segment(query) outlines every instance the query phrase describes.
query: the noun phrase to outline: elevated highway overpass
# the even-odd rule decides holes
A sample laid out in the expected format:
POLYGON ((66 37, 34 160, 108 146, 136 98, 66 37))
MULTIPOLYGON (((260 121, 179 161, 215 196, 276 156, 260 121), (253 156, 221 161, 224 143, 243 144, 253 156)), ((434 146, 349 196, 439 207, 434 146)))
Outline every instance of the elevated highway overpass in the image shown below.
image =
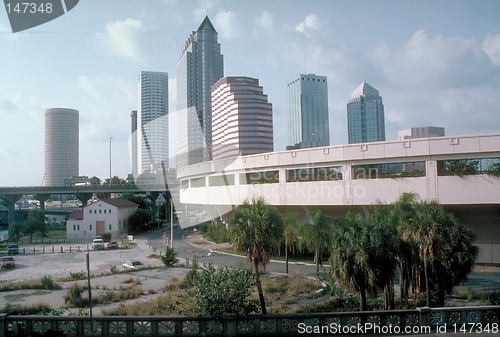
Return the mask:
POLYGON ((500 134, 428 138, 333 146, 259 154, 201 163, 179 168, 177 174, 180 186, 180 203, 214 207, 223 213, 246 200, 256 197, 263 197, 267 203, 275 205, 283 211, 303 212, 309 208, 319 208, 330 214, 341 214, 350 210, 368 214, 370 205, 380 202, 393 203, 405 192, 417 193, 422 200, 436 200, 446 209, 455 213, 458 218, 472 227, 478 235, 478 245, 481 251, 479 262, 500 263, 500 134))

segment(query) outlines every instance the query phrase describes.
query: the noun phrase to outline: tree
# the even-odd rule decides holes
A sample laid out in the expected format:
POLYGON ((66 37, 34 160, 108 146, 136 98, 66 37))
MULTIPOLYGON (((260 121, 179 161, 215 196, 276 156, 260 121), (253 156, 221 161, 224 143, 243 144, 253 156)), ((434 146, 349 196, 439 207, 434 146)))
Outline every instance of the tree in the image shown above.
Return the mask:
POLYGON ((151 219, 151 213, 146 210, 138 208, 134 213, 129 216, 128 223, 128 227, 129 233, 137 233, 146 230, 151 219))
POLYGON ((322 263, 323 252, 327 249, 330 242, 331 233, 330 218, 325 215, 319 210, 315 210, 313 211, 308 211, 307 216, 309 221, 301 228, 301 232, 302 236, 300 240, 301 246, 305 246, 309 249, 314 250, 317 274, 319 274, 319 267, 322 263))
POLYGON ((99 177, 95 176, 94 176, 90 178, 89 181, 92 186, 100 186, 101 184, 101 179, 99 177))
POLYGON ((201 316, 218 317, 222 317, 224 313, 233 313, 241 315, 247 315, 258 310, 258 305, 255 301, 250 299, 253 285, 253 278, 251 272, 247 270, 242 270, 231 267, 227 267, 215 268, 211 263, 199 272, 194 273, 190 281, 189 287, 186 291, 186 295, 191 305, 190 310, 195 314, 201 316))
POLYGON ((391 209, 386 205, 379 204, 372 206, 372 212, 368 220, 370 235, 369 245, 371 246, 370 259, 369 263, 375 274, 375 282, 377 286, 383 290, 384 306, 384 310, 394 309, 394 287, 393 276, 396 269, 399 254, 400 250, 401 240, 397 233, 397 228, 391 213, 391 209))
POLYGON ((450 242, 450 238, 448 230, 443 225, 443 220, 444 214, 435 201, 429 202, 424 201, 413 205, 413 209, 414 215, 401 222, 400 227, 403 239, 409 241, 413 241, 418 245, 419 251, 419 256, 423 262, 424 266, 424 273, 426 297, 426 305, 430 308, 430 294, 429 271, 429 261, 432 261, 440 249, 448 249, 450 242))
POLYGON ((367 303, 366 298, 367 290, 375 285, 375 271, 370 267, 369 236, 369 228, 366 224, 366 219, 360 214, 347 213, 345 217, 336 219, 332 235, 331 273, 333 278, 346 288, 359 292, 360 298, 360 311, 367 311, 367 303))
POLYGON ((286 271, 287 275, 289 271, 289 260, 288 255, 290 247, 294 253, 298 240, 298 230, 297 225, 295 221, 295 215, 291 213, 288 213, 283 216, 284 229, 285 251, 286 271))
POLYGON ((281 241, 284 230, 283 220, 279 212, 274 207, 267 205, 263 198, 254 199, 250 202, 246 201, 241 205, 234 209, 229 219, 229 239, 236 249, 244 249, 247 254, 247 258, 253 263, 253 267, 255 278, 255 283, 258 291, 262 313, 266 314, 267 312, 260 279, 259 265, 266 266, 272 255, 277 253, 277 249, 281 241))
POLYGON ((27 217, 23 223, 23 230, 22 230, 24 234, 30 235, 30 242, 32 242, 33 236, 34 234, 38 234, 41 236, 47 236, 48 229, 48 225, 47 225, 45 216, 44 211, 40 210, 33 210, 29 212, 27 217))

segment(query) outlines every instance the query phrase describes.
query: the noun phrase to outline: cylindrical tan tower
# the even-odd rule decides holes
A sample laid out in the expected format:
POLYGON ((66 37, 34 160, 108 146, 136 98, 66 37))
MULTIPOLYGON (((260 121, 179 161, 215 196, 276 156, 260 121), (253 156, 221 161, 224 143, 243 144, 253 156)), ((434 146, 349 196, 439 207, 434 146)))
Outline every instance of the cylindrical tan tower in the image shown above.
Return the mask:
POLYGON ((44 186, 64 186, 64 180, 73 176, 79 176, 79 110, 64 108, 50 108, 45 111, 45 165, 44 186))

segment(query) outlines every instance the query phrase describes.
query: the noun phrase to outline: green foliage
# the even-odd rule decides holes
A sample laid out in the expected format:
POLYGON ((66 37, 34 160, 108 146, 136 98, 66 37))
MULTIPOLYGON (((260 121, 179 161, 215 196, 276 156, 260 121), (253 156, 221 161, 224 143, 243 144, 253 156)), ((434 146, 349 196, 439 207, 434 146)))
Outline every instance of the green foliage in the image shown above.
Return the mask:
POLYGON ((25 235, 30 235, 30 243, 34 234, 37 234, 42 237, 47 236, 48 228, 44 212, 41 210, 33 210, 29 212, 27 217, 24 221, 22 226, 22 230, 25 235))
POLYGON ((111 274, 115 274, 119 273, 119 271, 116 265, 110 265, 109 267, 111 274))
POLYGON ((111 233, 103 233, 101 234, 100 235, 101 239, 105 242, 109 242, 111 239, 111 235, 112 237, 111 233))
POLYGON ((221 243, 228 242, 228 232, 225 225, 223 224, 209 223, 205 225, 204 225, 200 228, 203 235, 205 237, 211 241, 215 242, 216 243, 221 243))
POLYGON ((479 166, 479 160, 473 159, 460 159, 456 160, 448 160, 444 161, 444 173, 447 175, 455 175, 459 176, 472 175, 477 173, 479 166))
POLYGON ((331 218, 325 215, 319 210, 315 210, 313 211, 308 211, 307 214, 308 222, 301 227, 301 235, 299 241, 299 245, 302 249, 305 247, 314 252, 316 265, 316 271, 319 275, 319 266, 322 265, 323 253, 328 247, 330 243, 331 234, 331 218))
POLYGON ((139 208, 129 217, 128 222, 129 233, 139 233, 144 231, 148 229, 148 224, 151 220, 151 216, 150 212, 144 209, 139 208))
POLYGON ((69 287, 68 290, 67 294, 64 299, 66 304, 69 304, 75 307, 85 307, 89 304, 89 300, 88 297, 84 297, 83 294, 88 288, 83 286, 81 286, 76 283, 75 283, 69 287))
POLYGON ((167 245, 165 253, 161 258, 162 261, 166 267, 170 267, 177 263, 178 261, 177 256, 176 258, 177 254, 174 249, 168 246, 167 245))
POLYGON ((257 310, 258 306, 255 300, 250 299, 253 282, 253 278, 250 272, 228 267, 216 268, 211 264, 192 276, 191 285, 186 291, 186 296, 192 305, 188 310, 194 314, 201 316, 221 317, 225 313, 233 313, 241 315, 247 315, 257 310))
POLYGON ((87 273, 83 271, 79 272, 70 272, 69 276, 69 280, 82 280, 87 278, 87 273))
POLYGON ((487 173, 490 175, 497 177, 500 177, 500 160, 498 160, 492 164, 487 173))
POLYGON ((41 282, 40 283, 43 289, 51 290, 55 289, 59 289, 61 287, 57 284, 56 284, 50 275, 46 275, 41 278, 41 282))
POLYGON ((9 225, 9 240, 16 242, 18 242, 21 237, 22 237, 23 231, 23 226, 21 223, 17 222, 13 223, 14 224, 9 225))
POLYGON ((488 296, 488 300, 490 305, 500 305, 500 291, 493 291, 495 292, 491 292, 488 296))

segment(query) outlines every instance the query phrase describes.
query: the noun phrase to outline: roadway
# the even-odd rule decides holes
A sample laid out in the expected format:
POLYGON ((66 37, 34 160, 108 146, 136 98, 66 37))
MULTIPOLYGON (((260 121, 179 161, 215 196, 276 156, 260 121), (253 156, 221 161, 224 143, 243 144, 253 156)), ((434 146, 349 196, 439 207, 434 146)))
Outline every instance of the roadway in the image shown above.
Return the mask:
MULTIPOLYGON (((186 234, 190 230, 182 229, 176 229, 173 234, 174 240, 174 248, 177 253, 178 258, 190 261, 195 257, 200 265, 211 263, 217 266, 228 266, 237 267, 244 266, 251 267, 248 263, 247 258, 233 254, 223 253, 213 249, 211 253, 209 248, 205 249, 201 249, 199 245, 193 245, 193 241, 186 239, 186 234)), ((163 240, 163 230, 153 230, 140 237, 146 239, 148 244, 152 247, 165 247, 166 243, 163 240)), ((289 263, 289 274, 297 273, 299 272, 308 276, 316 276, 316 266, 311 264, 297 263, 289 263)), ((265 272, 278 273, 286 273, 286 266, 284 262, 271 261, 266 267, 265 272)), ((170 233, 167 229, 167 237, 170 238, 170 233)))

